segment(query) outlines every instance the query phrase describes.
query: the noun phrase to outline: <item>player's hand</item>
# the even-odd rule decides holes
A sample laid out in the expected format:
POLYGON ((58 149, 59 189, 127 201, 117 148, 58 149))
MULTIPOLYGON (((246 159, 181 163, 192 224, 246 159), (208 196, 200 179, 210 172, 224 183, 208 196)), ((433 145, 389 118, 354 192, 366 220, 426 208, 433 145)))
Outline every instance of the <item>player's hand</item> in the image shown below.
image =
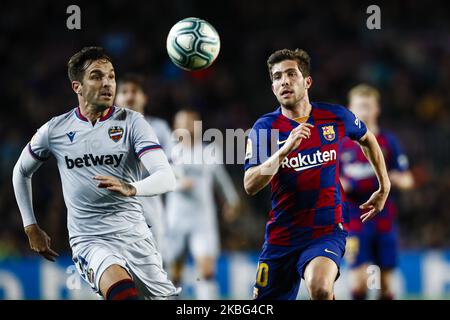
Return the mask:
POLYGON ((379 189, 375 192, 371 196, 368 201, 361 205, 360 206, 359 208, 363 210, 370 210, 362 214, 360 218, 361 218, 363 223, 372 218, 381 211, 383 210, 386 201, 389 193, 388 191, 386 192, 379 189))
POLYGON ((302 139, 306 139, 310 137, 311 133, 311 128, 315 127, 311 124, 307 123, 301 123, 301 124, 292 130, 288 138, 285 143, 281 149, 287 153, 285 154, 288 154, 297 148, 300 144, 302 140, 302 139))
POLYGON ((41 229, 37 224, 33 224, 25 227, 25 232, 28 237, 30 246, 31 249, 39 254, 48 260, 54 262, 59 255, 54 251, 50 248, 51 240, 47 233, 41 229))
POLYGON ((98 187, 101 188, 106 188, 106 189, 120 194, 127 197, 136 195, 136 188, 130 184, 113 177, 109 176, 95 176, 92 178, 98 181, 99 181, 98 187))

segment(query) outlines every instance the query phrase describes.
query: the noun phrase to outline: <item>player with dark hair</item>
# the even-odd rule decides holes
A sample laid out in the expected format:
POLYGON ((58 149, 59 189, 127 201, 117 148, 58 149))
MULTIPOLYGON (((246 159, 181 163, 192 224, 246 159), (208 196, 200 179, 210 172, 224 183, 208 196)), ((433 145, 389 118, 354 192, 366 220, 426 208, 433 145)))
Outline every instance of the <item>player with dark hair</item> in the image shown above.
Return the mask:
POLYGON ((68 72, 72 87, 78 98, 79 106, 62 115, 54 117, 42 126, 23 150, 13 172, 13 186, 31 249, 53 262, 58 254, 51 249, 50 237, 38 226, 33 210, 31 176, 52 153, 56 159, 61 178, 63 194, 68 213, 69 240, 73 255, 73 260, 83 279, 89 283, 94 290, 108 300, 136 299, 140 297, 155 299, 161 299, 178 294, 180 290, 173 286, 162 267, 161 257, 154 244, 151 232, 146 225, 138 197, 156 195, 175 189, 175 177, 166 157, 151 127, 139 113, 113 106, 116 89, 115 73, 111 59, 101 47, 86 47, 72 57, 68 64, 68 72), (151 173, 146 179, 140 179, 139 172, 141 164, 151 173))
MULTIPOLYGON (((349 235, 346 248, 346 257, 351 269, 350 277, 351 281, 351 290, 353 299, 360 300, 367 298, 368 264, 373 263, 380 267, 380 290, 378 298, 390 300, 394 298, 392 287, 392 273, 397 264, 397 233, 395 219, 397 209, 392 195, 388 197, 384 209, 372 220, 362 225, 359 217, 363 212, 359 207, 359 203, 378 188, 378 182, 374 172, 359 146, 354 142, 347 138, 343 140, 340 159, 341 175, 341 183, 346 193, 350 215, 349 235)), ((361 84, 351 89, 349 93, 349 110, 360 118, 374 134, 383 152, 392 186, 400 190, 407 190, 413 187, 414 181, 411 173, 408 169, 408 160, 395 136, 390 132, 380 129, 378 122, 378 118, 380 114, 380 93, 373 87, 365 84, 361 84)))
POLYGON ((264 115, 256 121, 248 137, 245 162, 244 188, 249 195, 254 195, 270 183, 272 194, 272 207, 266 227, 265 241, 259 259, 254 295, 254 299, 293 299, 297 297, 300 281, 303 277, 312 299, 334 299, 333 284, 339 275, 340 262, 345 251, 347 218, 342 189, 339 180, 339 167, 340 143, 346 136, 358 142, 373 167, 379 182, 379 187, 361 207, 368 211, 361 215, 363 222, 373 217, 382 210, 391 188, 382 153, 375 137, 355 115, 342 106, 309 101, 308 91, 312 84, 309 55, 305 51, 284 49, 274 52, 267 61, 273 92, 281 106, 274 111, 264 115))

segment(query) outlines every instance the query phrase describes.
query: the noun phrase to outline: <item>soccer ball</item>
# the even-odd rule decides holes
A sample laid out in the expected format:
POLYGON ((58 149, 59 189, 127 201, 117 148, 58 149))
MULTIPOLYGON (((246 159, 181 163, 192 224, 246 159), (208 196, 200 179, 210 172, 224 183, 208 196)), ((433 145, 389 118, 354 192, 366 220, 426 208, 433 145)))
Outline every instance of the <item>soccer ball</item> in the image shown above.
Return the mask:
POLYGON ((176 23, 171 29, 168 35, 166 44, 168 55, 175 65, 185 70, 192 71, 204 69, 208 67, 214 62, 218 55, 220 50, 220 39, 218 34, 214 27, 206 21, 198 18, 191 17, 182 20, 176 23))

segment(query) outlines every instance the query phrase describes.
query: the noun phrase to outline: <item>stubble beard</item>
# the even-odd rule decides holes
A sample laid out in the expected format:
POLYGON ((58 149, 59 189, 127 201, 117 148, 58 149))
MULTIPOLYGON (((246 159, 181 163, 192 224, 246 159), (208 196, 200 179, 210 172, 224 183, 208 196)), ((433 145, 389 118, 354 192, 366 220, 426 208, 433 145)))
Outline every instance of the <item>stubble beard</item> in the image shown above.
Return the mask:
POLYGON ((294 97, 288 100, 283 103, 282 99, 280 97, 279 102, 284 108, 291 110, 295 109, 296 106, 298 106, 303 97, 303 96, 298 97, 294 92, 294 97))
MULTIPOLYGON (((104 111, 110 107, 111 107, 112 103, 107 103, 97 102, 99 103, 95 103, 91 104, 92 106, 93 111, 97 113, 100 113, 104 111)), ((113 98, 112 100, 114 101, 113 98)))

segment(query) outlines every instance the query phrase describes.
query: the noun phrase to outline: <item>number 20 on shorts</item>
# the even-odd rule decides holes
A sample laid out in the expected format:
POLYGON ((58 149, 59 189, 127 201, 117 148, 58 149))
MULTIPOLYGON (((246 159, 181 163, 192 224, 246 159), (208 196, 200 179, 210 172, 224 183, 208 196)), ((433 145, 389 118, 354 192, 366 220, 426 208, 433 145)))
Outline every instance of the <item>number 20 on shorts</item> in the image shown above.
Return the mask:
POLYGON ((263 287, 267 286, 268 282, 268 276, 269 268, 268 264, 263 262, 259 262, 258 267, 257 278, 256 282, 258 286, 263 287))

